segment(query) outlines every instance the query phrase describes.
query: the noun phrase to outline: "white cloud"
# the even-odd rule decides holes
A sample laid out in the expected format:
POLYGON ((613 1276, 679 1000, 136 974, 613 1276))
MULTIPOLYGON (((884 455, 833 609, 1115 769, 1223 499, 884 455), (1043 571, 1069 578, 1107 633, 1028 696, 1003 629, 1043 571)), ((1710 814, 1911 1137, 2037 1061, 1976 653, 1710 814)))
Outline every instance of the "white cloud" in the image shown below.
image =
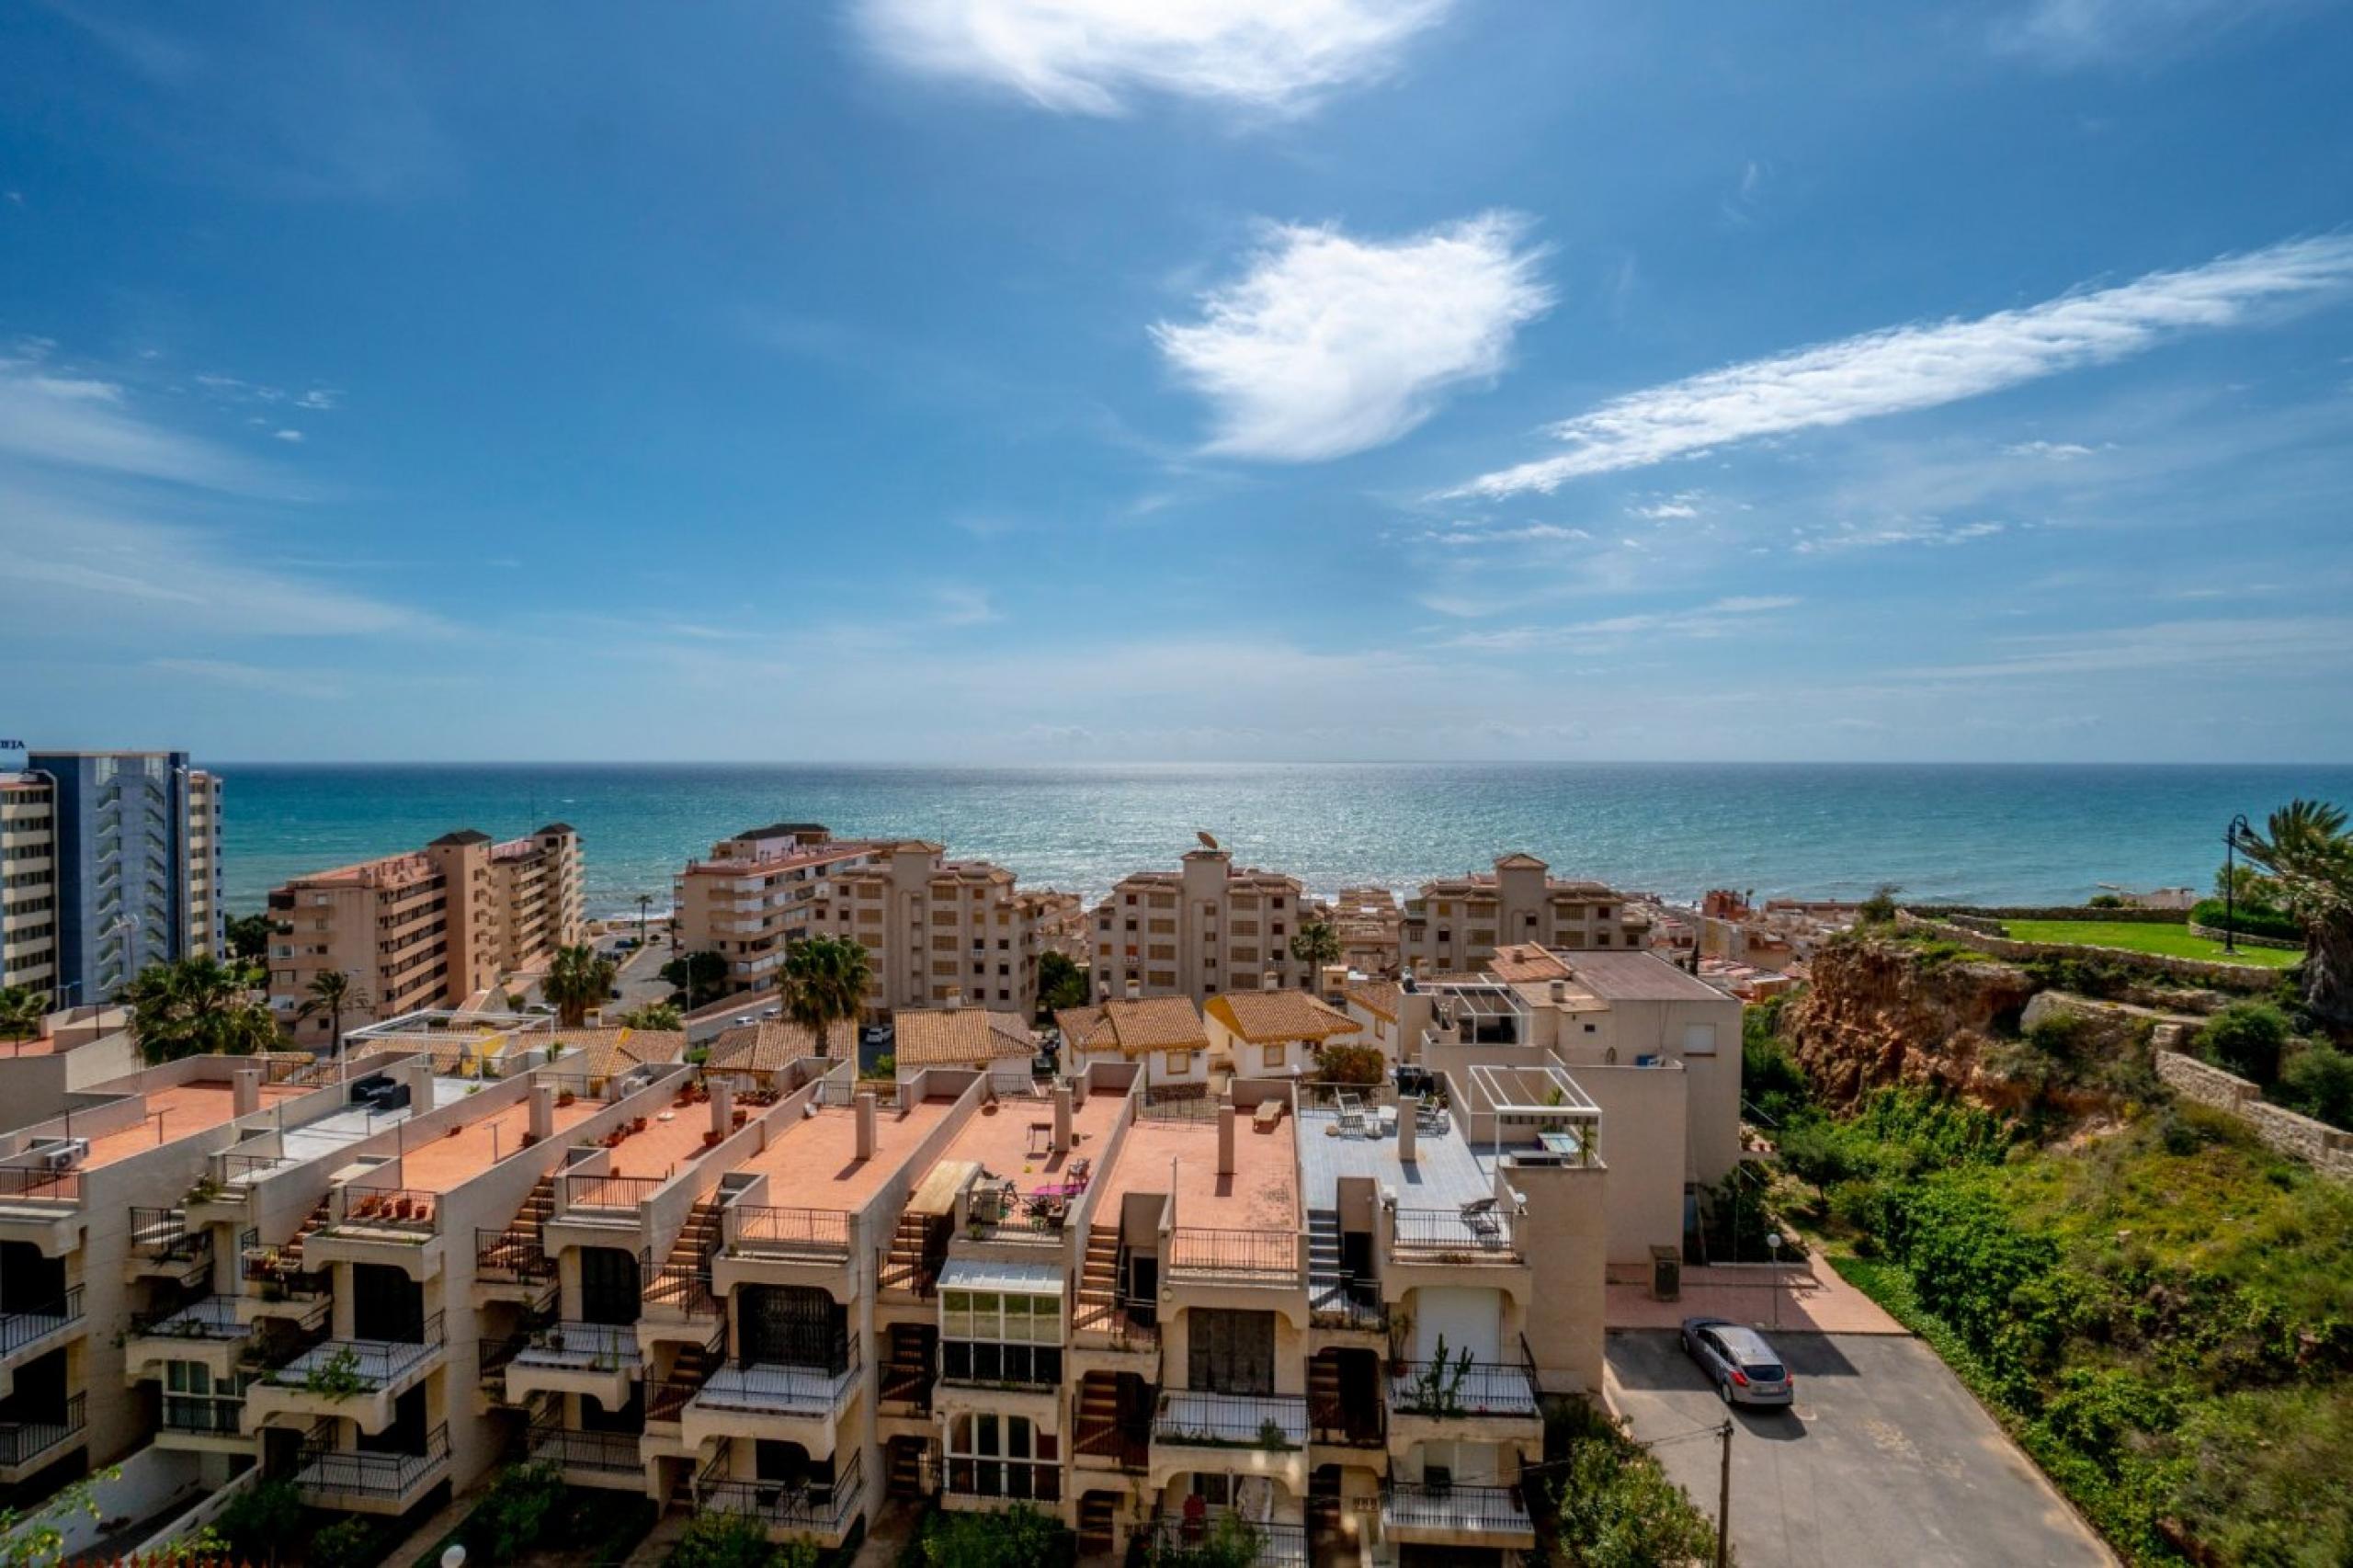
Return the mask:
POLYGON ((1744 596, 1721 598, 1697 608, 1672 611, 1643 612, 1571 623, 1522 626, 1461 633, 1449 640, 1449 645, 1467 649, 1506 652, 1574 643, 1585 649, 1637 637, 1707 638, 1746 630, 1752 618, 1797 606, 1799 598, 1783 596, 1744 596))
POLYGON ((1745 441, 1938 406, 2143 352, 2180 333, 2247 324, 2263 308, 2339 290, 2353 278, 2353 236, 2334 235, 2288 243, 2185 270, 2151 274, 2131 282, 1978 318, 1899 326, 1731 367, 1633 393, 1551 427, 1550 434, 1569 444, 1568 451, 1480 476, 1458 493, 1497 496, 1553 488, 1579 476, 1645 467, 1745 441))
POLYGON ((904 70, 1012 91, 1050 110, 1103 115, 1118 114, 1137 93, 1155 93, 1222 101, 1277 114, 1303 114, 1332 91, 1388 74, 1405 41, 1441 19, 1453 0, 857 0, 854 21, 870 46, 887 62, 904 70))
POLYGON ((1891 671, 1898 678, 1974 680, 2147 672, 2180 668, 2211 669, 2222 665, 2284 668, 2353 658, 2353 620, 2315 617, 2173 621, 2082 632, 2043 634, 2013 638, 2005 645, 2013 650, 1987 661, 1891 671))
POLYGON ((939 608, 934 619, 941 626, 959 627, 990 623, 1001 619, 986 589, 960 585, 947 585, 933 590, 933 597, 939 608))
POLYGON ((1541 251, 1519 246, 1525 222, 1512 213, 1492 212, 1390 243, 1358 241, 1331 227, 1275 227, 1243 278, 1203 295, 1201 322, 1155 324, 1154 337, 1180 375, 1212 403, 1215 413, 1214 451, 1275 460, 1305 461, 1332 458, 1392 441, 1429 417, 1449 388, 1494 378, 1505 369, 1516 328, 1549 310, 1552 296, 1536 275, 1541 251))
POLYGON ((274 438, 279 441, 293 444, 299 444, 304 440, 303 433, 299 429, 290 428, 279 428, 274 432, 274 438))
POLYGON ((2040 458, 2054 461, 2070 461, 2092 455, 2093 449, 2083 444, 2038 439, 2006 446, 2001 449, 2007 456, 2040 458))
POLYGON ((57 466, 108 472, 248 494, 270 488, 267 472, 237 455, 201 439, 163 428, 131 413, 122 386, 98 379, 53 374, 32 359, 0 359, 0 453, 57 466))
POLYGON ((1553 543, 1588 541, 1592 537, 1586 530, 1561 525, 1537 524, 1501 528, 1481 528, 1468 522, 1453 524, 1443 529, 1430 529, 1417 536, 1417 541, 1449 548, 1466 548, 1514 543, 1553 543))
POLYGON ((298 396, 295 401, 297 406, 306 409, 324 412, 335 410, 339 404, 342 393, 332 389, 313 388, 298 396))
POLYGON ((210 659, 172 657, 150 659, 146 667, 165 675, 208 681, 240 689, 307 699, 334 700, 346 695, 337 684, 295 672, 275 670, 239 662, 210 659))
POLYGON ((2305 0, 2034 0, 1995 21, 1992 40, 1997 51, 2029 57, 2053 67, 2073 68, 2152 53, 2165 53, 2204 40, 2252 19, 2297 8, 2305 0))
POLYGON ((1791 550, 1798 554, 1824 554, 1901 545, 1953 546, 2003 534, 2008 526, 2003 522, 1988 520, 1951 526, 1934 518, 1903 518, 1872 525, 1845 524, 1821 530, 1801 530, 1791 550))

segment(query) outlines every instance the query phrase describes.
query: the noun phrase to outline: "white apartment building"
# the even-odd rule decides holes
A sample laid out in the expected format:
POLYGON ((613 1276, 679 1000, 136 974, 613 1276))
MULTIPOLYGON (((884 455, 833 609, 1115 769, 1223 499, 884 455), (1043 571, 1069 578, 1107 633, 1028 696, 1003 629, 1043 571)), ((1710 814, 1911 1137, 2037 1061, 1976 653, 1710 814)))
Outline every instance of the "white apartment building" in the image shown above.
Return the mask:
POLYGON ((1498 857, 1492 871, 1429 881, 1404 905, 1400 955, 1405 971, 1418 974, 1476 972, 1500 947, 1525 942, 1572 949, 1642 947, 1648 938, 1643 917, 1628 910, 1625 897, 1601 882, 1552 878, 1545 862, 1531 854, 1517 853, 1498 857))
POLYGON ((727 962, 726 988, 729 994, 766 990, 773 986, 789 946, 812 935, 833 934, 837 875, 875 864, 888 846, 863 841, 836 841, 821 824, 778 823, 715 843, 709 859, 690 862, 673 883, 677 939, 682 952, 718 952, 727 962))
POLYGON ((1203 848, 1186 853, 1177 871, 1141 871, 1122 879, 1094 912, 1093 978, 1097 998, 1185 996, 1199 1004, 1220 993, 1296 986, 1305 972, 1289 949, 1306 912, 1301 882, 1290 875, 1233 866, 1228 850, 1203 848))

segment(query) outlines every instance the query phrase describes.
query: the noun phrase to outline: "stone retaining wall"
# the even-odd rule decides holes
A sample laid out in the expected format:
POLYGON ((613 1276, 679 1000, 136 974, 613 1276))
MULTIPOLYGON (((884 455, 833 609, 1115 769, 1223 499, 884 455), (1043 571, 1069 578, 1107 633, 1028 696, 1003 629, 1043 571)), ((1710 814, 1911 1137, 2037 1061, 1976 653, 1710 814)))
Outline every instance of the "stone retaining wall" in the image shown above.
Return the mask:
POLYGON ((2279 970, 2075 943, 2018 940, 1943 920, 1926 918, 1908 910, 1897 911, 1899 929, 1927 933, 1999 958, 2015 960, 2092 958, 2241 992, 2268 993, 2283 971, 2279 970))
POLYGON ((1921 914, 1940 917, 1961 915, 1997 920, 2066 920, 2181 925, 2187 922, 2188 911, 2127 907, 2063 906, 1986 906, 1955 905, 1917 905, 1921 914))
POLYGON ((2306 1163, 2322 1174, 2341 1180, 2353 1180, 2353 1134, 2267 1102, 2256 1084, 2176 1051, 2159 1049, 2153 1053, 2158 1077, 2182 1096, 2222 1111, 2248 1124, 2268 1148, 2306 1163))
MULTIPOLYGON (((2253 935, 2242 932, 2232 938, 2237 945, 2282 950, 2302 951, 2305 946, 2303 941, 2253 935)), ((2219 927, 2211 927, 2191 921, 2188 926, 2188 933, 2218 942, 2226 940, 2226 933, 2219 927)))

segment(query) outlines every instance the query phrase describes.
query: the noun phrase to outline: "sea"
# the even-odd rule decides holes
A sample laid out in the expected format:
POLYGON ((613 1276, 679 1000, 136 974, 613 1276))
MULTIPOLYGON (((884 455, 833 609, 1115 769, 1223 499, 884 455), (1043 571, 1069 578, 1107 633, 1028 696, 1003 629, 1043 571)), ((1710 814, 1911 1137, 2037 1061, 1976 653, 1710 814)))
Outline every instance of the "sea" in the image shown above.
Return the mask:
POLYGON ((975 767, 699 764, 320 765, 207 763, 225 778, 224 878, 231 912, 260 908, 267 890, 295 875, 410 848, 460 826, 507 838, 560 819, 583 835, 588 913, 635 916, 641 893, 666 910, 676 872, 722 836, 778 820, 822 822, 840 836, 920 836, 1013 869, 1024 883, 1099 894, 1130 870, 1171 867, 1208 832, 1245 864, 1289 871, 1317 894, 1367 882, 1406 892, 1429 877, 1485 869, 1501 852, 1529 850, 1567 874, 1686 900, 1716 886, 1768 896, 1858 897, 1887 882, 1921 900, 2001 903, 2077 902, 2105 890, 2210 884, 2233 815, 2255 819, 2299 794, 2353 805, 2353 767, 1602 764, 1195 764, 975 767))

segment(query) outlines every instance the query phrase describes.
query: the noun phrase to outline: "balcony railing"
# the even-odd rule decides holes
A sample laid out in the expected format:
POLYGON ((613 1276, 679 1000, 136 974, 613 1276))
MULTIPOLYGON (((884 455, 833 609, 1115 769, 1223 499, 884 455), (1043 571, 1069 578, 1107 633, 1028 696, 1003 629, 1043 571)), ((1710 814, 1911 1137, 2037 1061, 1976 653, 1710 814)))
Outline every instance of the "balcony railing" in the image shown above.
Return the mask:
POLYGON ((61 1298, 36 1306, 12 1311, 0 1317, 0 1356, 10 1355, 81 1320, 84 1313, 84 1286, 75 1286, 66 1290, 61 1298))
POLYGON ((77 1204, 81 1195, 81 1172, 72 1169, 52 1171, 42 1165, 0 1165, 0 1201, 22 1200, 77 1204))
POLYGON ((1155 1348, 1159 1341, 1155 1304, 1145 1302, 1118 1302, 1081 1298, 1073 1307, 1072 1328, 1074 1335, 1106 1341, 1111 1349, 1148 1352, 1155 1348))
POLYGON ((419 1369, 441 1351, 444 1340, 444 1314, 437 1312, 426 1319, 417 1341, 391 1341, 358 1339, 330 1339, 314 1344, 265 1372, 262 1381, 277 1387, 298 1386, 327 1392, 324 1385, 356 1379, 358 1386, 344 1392, 371 1392, 383 1389, 419 1369))
MULTIPOLYGON (((1164 1514, 1155 1517, 1145 1528, 1148 1561, 1165 1557, 1184 1562, 1206 1547, 1227 1541, 1248 1541, 1256 1550, 1246 1561, 1256 1568, 1303 1568, 1310 1561, 1306 1531, 1304 1526, 1251 1519, 1224 1510, 1214 1510, 1195 1520, 1164 1514)), ((1222 1554, 1215 1559, 1222 1563, 1232 1560, 1222 1554)))
POLYGON ((56 1448, 81 1432, 85 1425, 86 1393, 76 1392, 66 1400, 59 1419, 0 1419, 0 1467, 18 1467, 47 1450, 56 1448))
POLYGON ((736 1205, 733 1210, 737 1217, 735 1250, 741 1254, 762 1256, 837 1258, 847 1257, 850 1250, 848 1215, 839 1210, 736 1205))
POLYGON ((203 1339, 232 1341, 246 1337, 252 1332, 251 1325, 240 1321, 234 1301, 225 1298, 205 1297, 170 1312, 132 1314, 129 1329, 131 1337, 203 1339))
POLYGON ((801 1416, 830 1415, 846 1398, 862 1371, 858 1337, 848 1339, 847 1352, 832 1366, 756 1362, 722 1367, 713 1373, 695 1397, 694 1403, 708 1409, 801 1416))
POLYGON ((164 1430, 200 1436, 237 1437, 243 1434, 242 1416, 244 1403, 241 1398, 166 1394, 162 1401, 160 1426, 164 1430))
POLYGON ((515 1228, 497 1231, 476 1230, 475 1279, 502 1283, 536 1284, 555 1279, 558 1262, 546 1255, 537 1230, 515 1228))
POLYGON ((193 1267, 210 1262, 213 1237, 209 1228, 192 1232, 187 1228, 185 1212, 177 1209, 133 1207, 130 1210, 131 1232, 130 1250, 136 1258, 163 1265, 193 1267))
POLYGON ((1309 1429, 1307 1402, 1303 1396, 1229 1394, 1197 1391, 1172 1391, 1162 1393, 1153 1428, 1153 1441, 1193 1447, 1257 1448, 1275 1450, 1303 1449, 1307 1444, 1309 1429))
POLYGON ((563 1177, 567 1209, 580 1210, 634 1213, 642 1202, 654 1196, 665 1184, 667 1178, 601 1175, 573 1175, 563 1177))
POLYGON ((950 1455, 942 1463, 943 1491, 953 1495, 971 1498, 1058 1504, 1062 1496, 1062 1471, 1059 1462, 950 1455))
POLYGON ((341 1208, 337 1227, 358 1230, 381 1230, 426 1234, 439 1232, 439 1194, 396 1187, 352 1185, 343 1187, 341 1208))
POLYGON ((513 1358, 514 1365, 560 1370, 598 1372, 634 1371, 642 1366, 640 1345, 633 1326, 567 1321, 557 1324, 529 1338, 513 1358))
POLYGON ((532 1427, 529 1437, 529 1453, 534 1461, 553 1464, 560 1468, 629 1474, 640 1474, 643 1469, 639 1435, 632 1433, 591 1431, 549 1426, 532 1427))
POLYGON ((1526 1367, 1516 1364, 1428 1360, 1392 1363, 1390 1381, 1390 1406, 1396 1414, 1438 1416, 1538 1416, 1540 1413, 1537 1389, 1526 1367))
POLYGON ((420 1453, 400 1453, 334 1449, 319 1443, 305 1447, 294 1481, 304 1500, 321 1506, 332 1506, 335 1499, 355 1497, 399 1500, 417 1492, 449 1460, 450 1450, 447 1424, 432 1428, 420 1453))
POLYGON ((1316 1276, 1310 1279, 1310 1320, 1314 1326, 1379 1331, 1388 1326, 1388 1306, 1380 1297, 1378 1281, 1344 1275, 1316 1276))
POLYGON ((701 1264, 654 1264, 649 1260, 643 1267, 642 1278, 642 1301, 648 1306, 661 1306, 691 1318, 723 1315, 722 1304, 712 1291, 710 1272, 707 1261, 701 1264))
POLYGON ((1299 1235, 1289 1232, 1245 1231, 1179 1227, 1170 1231, 1165 1255, 1167 1276, 1172 1279, 1193 1278, 1279 1287, 1296 1283, 1301 1276, 1299 1235))
POLYGON ((1402 1260, 1425 1263, 1518 1263, 1522 1257, 1514 1237, 1514 1215, 1498 1210, 1472 1212, 1441 1210, 1400 1210, 1395 1213, 1394 1254, 1402 1260))
POLYGON ((1114 1416, 1083 1415, 1081 1397, 1074 1395, 1072 1403, 1073 1453, 1114 1460, 1121 1469, 1142 1471, 1148 1467, 1150 1427, 1145 1422, 1123 1422, 1114 1416))
POLYGON ((854 1451, 833 1481, 772 1482, 699 1478, 694 1490, 699 1510, 743 1515, 758 1519, 772 1528, 795 1528, 825 1535, 842 1532, 859 1509, 863 1490, 862 1456, 854 1451))
POLYGON ((1455 1533, 1527 1536, 1534 1528, 1518 1488, 1506 1486, 1429 1485, 1401 1481, 1391 1483, 1382 1499, 1383 1526, 1442 1530, 1455 1533))

